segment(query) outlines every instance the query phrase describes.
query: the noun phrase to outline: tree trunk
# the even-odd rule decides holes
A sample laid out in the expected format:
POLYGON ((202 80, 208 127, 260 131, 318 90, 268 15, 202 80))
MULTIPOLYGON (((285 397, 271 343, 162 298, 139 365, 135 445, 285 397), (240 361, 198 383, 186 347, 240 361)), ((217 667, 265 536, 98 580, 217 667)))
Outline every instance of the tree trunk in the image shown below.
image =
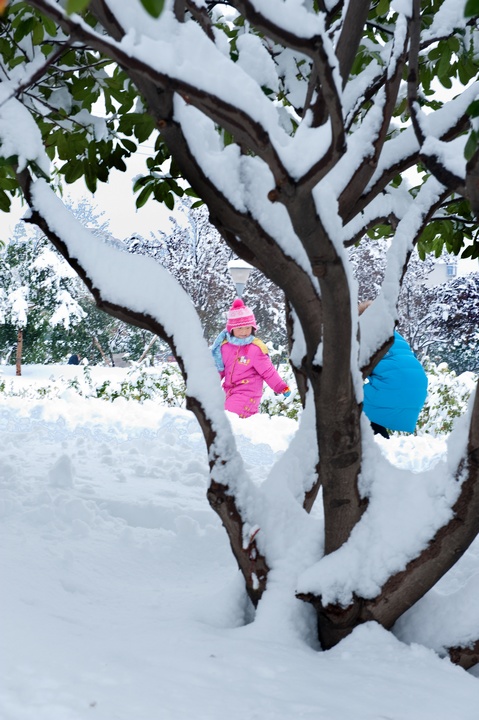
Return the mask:
MULTIPOLYGON (((337 605, 323 606, 320 596, 309 593, 296 595, 301 599, 312 604, 318 615, 318 633, 323 649, 329 649, 349 634, 361 623, 375 621, 387 629, 391 628, 399 617, 429 591, 444 574, 457 562, 479 533, 479 386, 478 382, 471 418, 466 456, 460 461, 455 474, 457 482, 462 481, 460 494, 452 508, 453 518, 438 530, 425 549, 402 570, 390 576, 375 599, 366 599, 356 596, 348 607, 337 605)), ((464 667, 470 667, 466 663, 474 664, 479 648, 477 643, 468 653, 466 648, 451 648, 450 653, 451 659, 464 667)))
POLYGON ((93 342, 94 344, 98 349, 105 363, 110 366, 112 364, 111 362, 105 353, 98 339, 99 338, 93 337, 93 342))
POLYGON ((141 355, 138 361, 138 362, 142 362, 145 358, 150 350, 159 338, 156 336, 154 336, 141 355))
POLYGON ((19 328, 17 335, 16 363, 16 375, 21 377, 22 350, 23 352, 23 330, 19 328))

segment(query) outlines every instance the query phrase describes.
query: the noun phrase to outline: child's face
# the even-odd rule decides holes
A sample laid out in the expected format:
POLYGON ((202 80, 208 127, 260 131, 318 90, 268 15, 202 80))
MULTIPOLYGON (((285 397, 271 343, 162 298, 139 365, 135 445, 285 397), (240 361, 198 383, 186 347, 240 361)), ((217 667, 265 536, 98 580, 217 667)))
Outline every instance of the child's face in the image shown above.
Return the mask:
POLYGON ((233 336, 236 337, 241 338, 245 338, 252 334, 252 326, 244 326, 246 327, 234 328, 232 331, 233 336))

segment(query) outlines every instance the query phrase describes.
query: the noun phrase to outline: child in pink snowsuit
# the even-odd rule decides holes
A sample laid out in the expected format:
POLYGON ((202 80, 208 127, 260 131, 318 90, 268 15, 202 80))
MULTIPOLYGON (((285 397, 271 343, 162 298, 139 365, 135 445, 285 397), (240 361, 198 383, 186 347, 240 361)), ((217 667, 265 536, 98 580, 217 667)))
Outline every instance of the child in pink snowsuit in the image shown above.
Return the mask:
POLYGON ((212 347, 212 353, 221 377, 224 381, 223 386, 225 393, 225 409, 244 418, 257 414, 262 395, 264 381, 277 393, 281 393, 287 398, 290 394, 290 389, 275 369, 269 357, 266 345, 254 336, 254 332, 257 328, 255 317, 251 309, 245 306, 241 299, 236 299, 228 312, 226 330, 219 334, 212 347))

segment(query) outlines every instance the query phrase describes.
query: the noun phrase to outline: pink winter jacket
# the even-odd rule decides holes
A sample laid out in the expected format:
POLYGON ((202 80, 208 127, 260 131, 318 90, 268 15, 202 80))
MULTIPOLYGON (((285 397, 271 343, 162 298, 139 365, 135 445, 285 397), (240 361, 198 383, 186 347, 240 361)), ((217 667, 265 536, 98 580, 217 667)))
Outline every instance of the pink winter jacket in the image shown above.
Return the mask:
POLYGON ((225 409, 245 418, 257 413, 262 395, 264 381, 277 393, 283 393, 289 388, 275 369, 269 357, 266 345, 260 340, 256 338, 249 344, 240 346, 234 345, 226 341, 221 345, 221 353, 225 369, 219 375, 224 378, 225 402, 225 409))

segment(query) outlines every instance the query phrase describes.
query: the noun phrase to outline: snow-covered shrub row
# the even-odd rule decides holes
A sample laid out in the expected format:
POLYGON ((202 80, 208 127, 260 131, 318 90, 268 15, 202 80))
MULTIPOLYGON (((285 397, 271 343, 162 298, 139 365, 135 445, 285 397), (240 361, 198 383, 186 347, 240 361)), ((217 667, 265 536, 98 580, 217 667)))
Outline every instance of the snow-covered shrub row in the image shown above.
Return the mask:
POLYGON ((471 372, 466 372, 458 375, 448 367, 446 363, 436 364, 426 361, 425 366, 428 377, 428 395, 423 409, 418 420, 416 434, 421 435, 428 433, 437 435, 449 433, 452 429, 454 420, 465 412, 469 398, 477 382, 477 375, 471 372))
POLYGON ((52 375, 45 384, 27 383, 18 384, 14 379, 2 378, 0 382, 0 392, 6 395, 32 399, 48 397, 57 398, 72 392, 86 398, 95 398, 110 401, 120 398, 142 402, 146 400, 155 400, 170 407, 185 407, 185 391, 183 379, 176 363, 167 363, 150 368, 148 360, 142 363, 134 364, 118 377, 112 373, 110 377, 95 378, 90 365, 84 364, 73 378, 60 375, 52 375))
MULTIPOLYGON (((113 401, 118 398, 138 401, 153 400, 170 407, 185 407, 185 387, 177 364, 168 362, 151 368, 148 361, 133 364, 119 377, 105 375, 95 378, 90 365, 84 365, 74 377, 52 376, 44 384, 23 383, 19 386, 15 380, 5 377, 0 380, 0 394, 36 399, 47 397, 57 398, 72 391, 83 397, 113 401)), ((471 393, 478 377, 469 372, 458 375, 445 364, 426 363, 429 382, 428 396, 417 425, 416 434, 421 435, 427 434, 438 435, 449 433, 455 419, 464 413, 471 393)), ((272 357, 281 375, 291 388, 291 396, 286 399, 281 395, 276 395, 266 384, 260 411, 271 416, 284 416, 297 420, 301 410, 301 404, 293 373, 289 364, 281 362, 281 348, 275 353, 271 350, 272 357)))

